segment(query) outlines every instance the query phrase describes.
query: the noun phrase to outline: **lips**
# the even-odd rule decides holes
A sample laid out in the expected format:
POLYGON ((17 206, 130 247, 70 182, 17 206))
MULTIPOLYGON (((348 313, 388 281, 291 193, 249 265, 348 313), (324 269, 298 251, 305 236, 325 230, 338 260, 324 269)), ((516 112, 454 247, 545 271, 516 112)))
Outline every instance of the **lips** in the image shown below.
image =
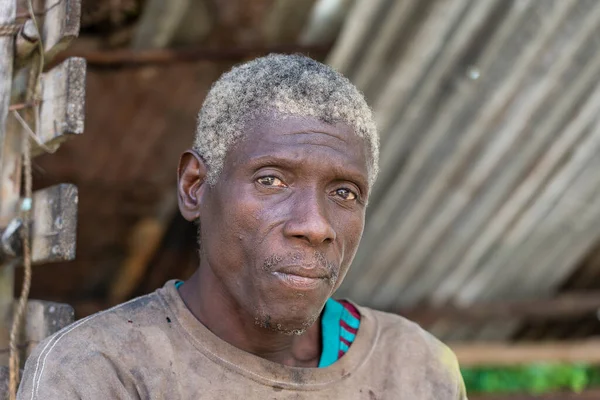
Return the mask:
POLYGON ((307 278, 316 279, 325 279, 330 277, 329 272, 324 268, 317 266, 305 267, 307 266, 287 266, 283 267, 279 267, 273 272, 278 272, 284 274, 307 278))
POLYGON ((329 279, 330 276, 327 270, 320 268, 311 268, 295 266, 288 266, 290 267, 277 268, 277 270, 273 271, 273 275, 277 278, 284 284, 295 289, 306 290, 315 288, 329 279))

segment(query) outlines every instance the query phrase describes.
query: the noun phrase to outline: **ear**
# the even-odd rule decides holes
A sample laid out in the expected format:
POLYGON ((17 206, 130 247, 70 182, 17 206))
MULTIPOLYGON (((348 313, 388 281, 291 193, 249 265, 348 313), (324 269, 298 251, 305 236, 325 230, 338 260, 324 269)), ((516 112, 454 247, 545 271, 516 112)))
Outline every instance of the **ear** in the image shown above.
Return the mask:
POLYGON ((202 197, 207 185, 206 181, 207 167, 204 161, 196 151, 192 150, 188 150, 181 155, 178 170, 178 202, 180 211, 183 217, 189 221, 194 221, 199 219, 200 215, 200 209, 202 197))

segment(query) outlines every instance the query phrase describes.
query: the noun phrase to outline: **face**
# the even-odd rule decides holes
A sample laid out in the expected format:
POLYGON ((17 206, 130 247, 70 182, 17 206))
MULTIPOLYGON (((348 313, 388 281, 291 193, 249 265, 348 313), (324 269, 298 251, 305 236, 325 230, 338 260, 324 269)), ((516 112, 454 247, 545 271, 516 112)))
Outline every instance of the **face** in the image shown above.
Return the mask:
POLYGON ((311 118, 273 115, 261 116, 248 125, 246 135, 227 155, 222 173, 213 187, 203 183, 204 164, 194 152, 184 154, 180 168, 180 207, 184 216, 191 220, 199 218, 201 229, 201 268, 209 268, 215 282, 237 307, 253 317, 263 327, 290 333, 301 333, 318 318, 325 302, 340 285, 355 254, 363 231, 368 190, 368 148, 366 140, 356 136, 350 127, 342 124, 330 125, 311 118), (189 169, 200 177, 195 181, 185 174, 189 169))

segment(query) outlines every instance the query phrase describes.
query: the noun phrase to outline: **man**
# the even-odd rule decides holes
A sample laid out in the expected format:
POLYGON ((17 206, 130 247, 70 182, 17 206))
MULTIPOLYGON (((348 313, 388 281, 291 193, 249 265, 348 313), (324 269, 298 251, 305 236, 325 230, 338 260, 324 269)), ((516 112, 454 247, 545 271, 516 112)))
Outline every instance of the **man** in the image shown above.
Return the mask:
POLYGON ((23 399, 378 399, 466 399, 455 356, 450 350, 414 324, 399 317, 330 298, 341 283, 356 252, 363 231, 366 206, 378 169, 378 139, 371 111, 353 84, 330 68, 303 56, 270 55, 232 69, 215 83, 201 108, 194 147, 182 155, 178 172, 179 209, 185 218, 199 223, 200 266, 186 282, 171 281, 157 291, 71 325, 39 345, 27 363, 19 398, 23 399))

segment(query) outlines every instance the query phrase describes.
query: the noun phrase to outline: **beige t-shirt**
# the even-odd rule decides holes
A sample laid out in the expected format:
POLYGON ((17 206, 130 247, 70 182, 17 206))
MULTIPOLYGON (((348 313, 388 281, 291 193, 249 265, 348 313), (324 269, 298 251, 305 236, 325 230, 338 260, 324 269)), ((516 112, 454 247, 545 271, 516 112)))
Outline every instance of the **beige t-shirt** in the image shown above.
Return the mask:
POLYGON ((347 353, 335 363, 325 368, 296 368, 274 363, 234 347, 213 334, 192 315, 180 297, 173 281, 169 281, 164 287, 152 293, 76 322, 41 343, 28 360, 18 395, 19 399, 242 399, 246 400, 289 399, 417 399, 462 400, 466 397, 455 356, 449 349, 415 324, 401 317, 360 307, 361 323, 355 340, 347 353))

